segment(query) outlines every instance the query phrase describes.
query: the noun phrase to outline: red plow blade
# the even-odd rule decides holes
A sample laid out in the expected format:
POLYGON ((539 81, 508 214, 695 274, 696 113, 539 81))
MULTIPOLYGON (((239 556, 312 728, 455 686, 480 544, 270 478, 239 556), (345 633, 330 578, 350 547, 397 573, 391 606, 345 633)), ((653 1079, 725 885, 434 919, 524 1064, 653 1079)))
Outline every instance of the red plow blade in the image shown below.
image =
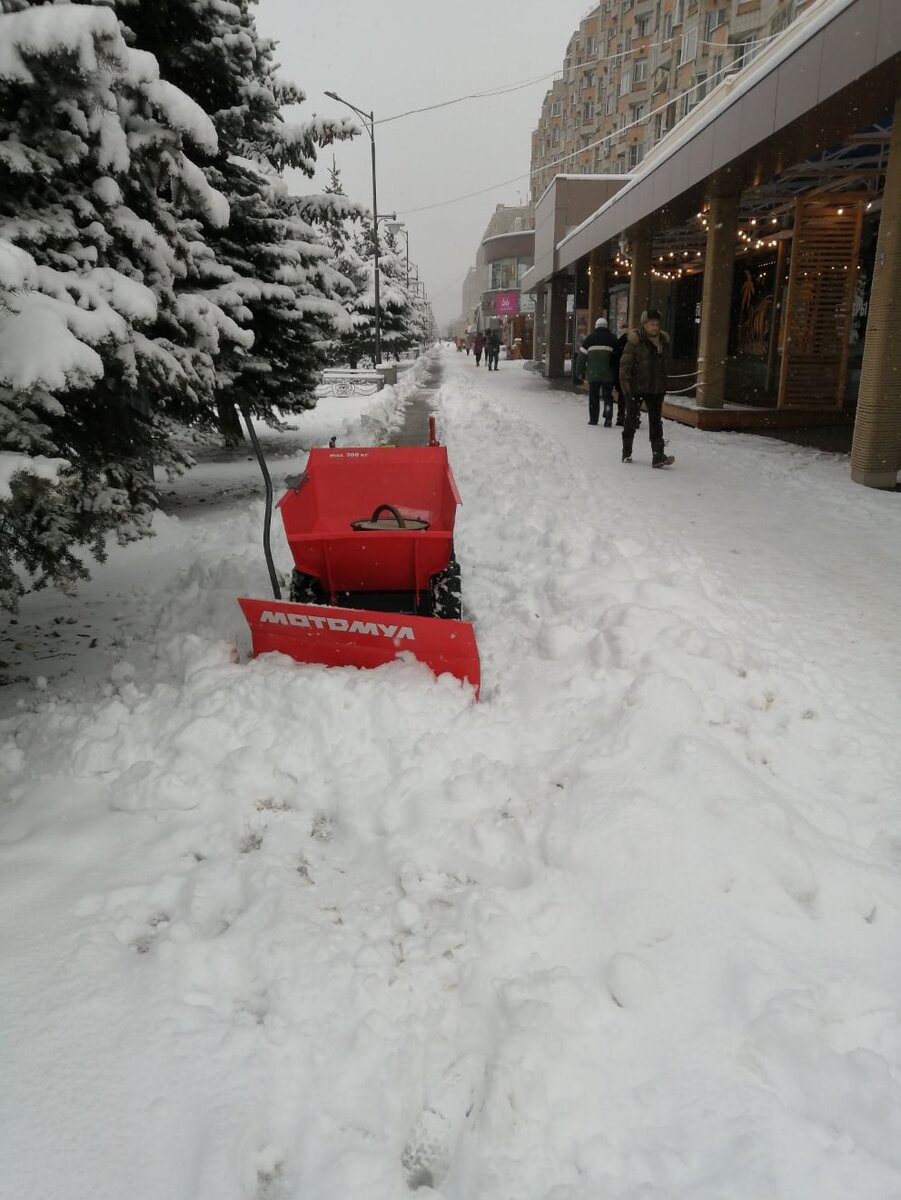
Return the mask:
POLYGON ((407 651, 438 675, 449 673, 474 687, 478 698, 480 679, 480 662, 472 625, 468 622, 392 613, 246 598, 238 599, 251 631, 254 656, 269 652, 282 653, 299 662, 363 668, 372 668, 392 661, 407 651))

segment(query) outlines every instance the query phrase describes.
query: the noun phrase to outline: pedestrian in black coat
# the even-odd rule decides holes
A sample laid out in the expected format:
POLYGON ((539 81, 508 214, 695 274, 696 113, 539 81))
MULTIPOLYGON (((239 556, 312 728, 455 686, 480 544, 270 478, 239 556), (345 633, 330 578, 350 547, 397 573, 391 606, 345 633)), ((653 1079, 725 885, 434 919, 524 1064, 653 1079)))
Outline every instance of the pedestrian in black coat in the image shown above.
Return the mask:
POLYGON ((634 435, 639 423, 639 414, 643 403, 649 418, 649 435, 652 451, 652 467, 665 467, 674 463, 674 457, 666 454, 662 422, 662 407, 668 379, 669 337, 660 327, 660 313, 656 310, 649 310, 642 313, 640 328, 629 332, 620 363, 620 380, 626 403, 622 458, 624 462, 631 462, 634 435))

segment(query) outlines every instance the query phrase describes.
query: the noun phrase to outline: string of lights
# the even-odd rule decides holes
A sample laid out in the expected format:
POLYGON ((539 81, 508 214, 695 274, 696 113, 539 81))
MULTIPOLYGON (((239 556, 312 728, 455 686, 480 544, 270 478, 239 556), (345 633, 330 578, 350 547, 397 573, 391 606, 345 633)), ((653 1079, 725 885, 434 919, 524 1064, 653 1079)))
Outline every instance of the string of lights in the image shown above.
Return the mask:
POLYGON ((513 83, 479 92, 469 94, 445 101, 399 113, 376 121, 376 125, 384 125, 410 116, 433 111, 458 104, 467 101, 494 97, 511 93, 544 81, 558 74, 558 70, 513 83))
MULTIPOLYGON (((518 81, 482 91, 468 94, 430 105, 404 111, 376 121, 376 125, 383 125, 411 116, 434 111, 468 101, 491 98, 524 89, 566 73, 558 68, 552 71, 518 81)), ((662 49, 673 44, 677 40, 673 37, 658 42, 648 43, 640 47, 634 47, 605 56, 603 60, 597 60, 595 65, 603 66, 631 56, 639 57, 647 54, 651 49, 662 49)), ((755 39, 752 44, 755 48, 765 45, 781 35, 775 34, 755 39)), ((702 39, 696 43, 701 46, 724 46, 721 42, 702 39)), ((572 72, 591 68, 591 63, 586 62, 567 69, 572 72)))
MULTIPOLYGON (((660 110, 654 110, 638 118, 621 126, 616 130, 543 166, 542 171, 556 167, 575 159, 591 150, 607 144, 628 130, 647 124, 660 110)), ((533 173, 530 171, 479 190, 430 205, 399 211, 399 215, 405 216, 449 206, 499 189, 530 178, 533 173)), ((709 87, 734 71, 734 67, 729 65, 692 88, 686 90, 682 95, 690 95, 704 87, 709 87)))

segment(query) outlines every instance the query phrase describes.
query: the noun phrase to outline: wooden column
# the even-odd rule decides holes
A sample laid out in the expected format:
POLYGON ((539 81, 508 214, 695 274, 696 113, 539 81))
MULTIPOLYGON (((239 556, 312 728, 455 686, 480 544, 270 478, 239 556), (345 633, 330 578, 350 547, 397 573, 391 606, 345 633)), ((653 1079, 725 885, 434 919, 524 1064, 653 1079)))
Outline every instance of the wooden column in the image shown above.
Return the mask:
POLYGON ((588 333, 592 331, 598 318, 605 315, 604 297, 606 292, 606 255, 602 253, 601 248, 596 248, 590 253, 589 273, 588 333))
POLYGON ((698 357, 697 407, 722 409, 725 397, 726 360, 730 322, 739 196, 713 197, 710 203, 704 276, 702 294, 698 357))
POLYGON ((544 284, 540 284, 537 288, 535 294, 535 307, 533 323, 533 338, 532 357, 541 363, 541 373, 546 375, 546 321, 545 288, 544 284))
POLYGON ((566 281, 563 275, 552 277, 548 291, 546 375, 549 378, 562 378, 565 373, 566 315, 566 281))
POLYGON ((796 201, 778 404, 782 407, 842 410, 845 400, 847 362, 865 198, 862 193, 844 195, 832 192, 801 197, 796 201))
POLYGON ((898 330, 901 317, 901 156, 901 96, 900 92, 895 108, 876 251, 874 274, 870 293, 864 351, 851 456, 851 477, 853 481, 870 487, 894 489, 901 466, 901 337, 898 330))
POLYGON ((649 307, 651 294, 651 266, 653 239, 650 230, 647 226, 635 226, 628 234, 630 246, 631 270, 628 322, 629 329, 638 329, 641 313, 649 307))
POLYGON ((774 391, 776 384, 777 360, 783 301, 786 251, 786 240, 779 240, 774 275, 774 285, 765 380, 765 389, 768 395, 774 391))

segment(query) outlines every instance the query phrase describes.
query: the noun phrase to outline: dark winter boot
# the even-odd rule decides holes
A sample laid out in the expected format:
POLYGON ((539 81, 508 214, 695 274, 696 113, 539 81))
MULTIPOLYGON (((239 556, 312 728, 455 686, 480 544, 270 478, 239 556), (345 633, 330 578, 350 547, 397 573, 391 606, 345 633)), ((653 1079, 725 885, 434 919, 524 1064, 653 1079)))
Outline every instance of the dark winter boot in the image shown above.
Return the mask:
POLYGON ((674 463, 674 456, 663 453, 664 454, 654 454, 652 461, 652 466, 655 468, 667 467, 674 463))

